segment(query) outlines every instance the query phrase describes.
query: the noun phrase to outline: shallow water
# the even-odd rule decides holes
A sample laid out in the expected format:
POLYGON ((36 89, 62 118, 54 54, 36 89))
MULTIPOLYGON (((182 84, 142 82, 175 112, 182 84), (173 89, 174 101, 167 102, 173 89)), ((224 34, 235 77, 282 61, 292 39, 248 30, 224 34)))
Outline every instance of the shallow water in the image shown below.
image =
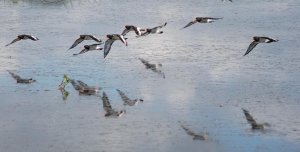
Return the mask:
POLYGON ((43 1, 33 0, 14 1, 4 0, 0 2, 0 59, 1 63, 0 76, 0 151, 10 152, 21 151, 72 151, 76 152, 117 151, 249 151, 300 151, 300 122, 298 118, 300 105, 300 57, 298 40, 300 35, 300 2, 296 0, 281 1, 277 0, 256 1, 250 0, 229 2, 197 0, 176 1, 166 0, 155 0, 147 3, 141 0, 116 1, 112 0, 43 1), (72 50, 66 51, 80 34, 93 34, 100 37, 113 33, 121 33, 125 24, 131 24, 143 27, 152 27, 167 22, 163 35, 151 35, 137 39, 132 32, 128 34, 128 46, 115 42, 107 58, 103 60, 103 52, 91 52, 75 57, 71 55, 80 51, 83 45, 94 43, 86 41, 72 50), (105 119, 100 96, 80 96, 69 84, 65 89, 70 93, 65 101, 57 87, 65 73, 75 79, 81 80, 90 85, 101 86, 108 95, 114 108, 120 109, 124 108, 116 90, 121 88, 130 98, 143 98, 144 102, 132 107, 126 107, 126 114, 118 119, 105 119), (252 132, 244 117, 241 108, 247 108, 259 122, 269 122, 272 126, 264 132, 252 132), (242 57, 254 35, 270 36, 279 39, 279 43, 259 44, 248 56, 242 57), (196 24, 183 30, 178 30, 197 16, 223 17, 223 19, 210 24, 196 24), (209 132, 209 141, 193 141, 180 126, 179 121, 196 132, 209 132), (137 58, 143 58, 153 63, 162 63, 162 71, 167 75, 165 79, 150 70, 146 70, 137 58), (23 77, 33 77, 38 83, 27 85, 15 83, 6 70, 14 70, 23 77), (18 35, 23 33, 36 35, 40 40, 35 42, 29 41, 20 41, 8 47, 3 47, 18 35))

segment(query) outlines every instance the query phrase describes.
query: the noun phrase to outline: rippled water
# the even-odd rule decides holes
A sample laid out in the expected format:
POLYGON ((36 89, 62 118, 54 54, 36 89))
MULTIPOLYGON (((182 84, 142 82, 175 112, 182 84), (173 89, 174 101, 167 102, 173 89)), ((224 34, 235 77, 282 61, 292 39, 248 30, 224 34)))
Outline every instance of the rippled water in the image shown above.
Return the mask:
POLYGON ((224 2, 217 0, 188 0, 184 1, 158 0, 149 1, 135 0, 118 1, 114 0, 65 0, 61 1, 17 0, 1 0, 0 5, 0 62, 0 151, 10 152, 21 151, 72 151, 76 152, 117 151, 249 151, 300 151, 300 122, 298 118, 300 105, 300 57, 298 40, 300 36, 300 2, 296 0, 267 0, 263 1, 251 0, 224 2), (75 57, 71 54, 79 52, 83 45, 92 43, 87 41, 70 51, 66 51, 80 34, 93 34, 100 37, 114 33, 121 33, 126 23, 144 27, 152 27, 167 22, 163 35, 151 35, 137 39, 133 33, 128 34, 128 47, 119 42, 114 43, 111 51, 104 61, 102 52, 91 52, 75 57), (118 119, 105 118, 101 99, 97 96, 80 96, 70 85, 65 88, 70 93, 67 100, 63 100, 60 92, 57 87, 65 73, 75 79, 82 80, 90 85, 101 86, 108 95, 114 108, 120 109, 124 108, 116 89, 122 89, 130 98, 143 98, 144 102, 134 107, 126 107, 127 114, 118 119), (247 108, 259 122, 269 122, 272 126, 264 132, 252 132, 244 117, 241 108, 247 108), (269 36, 279 39, 279 43, 260 44, 246 57, 242 56, 255 35, 269 36), (209 141, 193 141, 180 126, 178 120, 196 132, 208 131, 209 141), (143 58, 153 63, 162 63, 162 69, 166 76, 165 80, 157 74, 145 69, 137 58, 143 58), (196 24, 183 30, 178 30, 197 16, 224 17, 211 24, 196 24), (6 70, 14 70, 22 76, 35 78, 38 82, 28 85, 16 84, 6 70), (8 47, 3 47, 18 35, 23 33, 36 35, 40 40, 35 42, 29 41, 20 41, 8 47))

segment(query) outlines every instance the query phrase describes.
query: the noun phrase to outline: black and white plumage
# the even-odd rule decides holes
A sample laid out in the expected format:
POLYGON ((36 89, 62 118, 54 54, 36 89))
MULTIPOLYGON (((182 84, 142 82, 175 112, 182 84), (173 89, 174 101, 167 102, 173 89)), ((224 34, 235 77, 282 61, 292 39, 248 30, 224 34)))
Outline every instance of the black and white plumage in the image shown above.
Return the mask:
POLYGON ((141 99, 133 99, 133 100, 128 98, 124 92, 118 89, 116 89, 123 101, 125 106, 128 105, 129 106, 133 106, 139 103, 139 102, 143 102, 143 100, 141 99))
POLYGON ((75 41, 69 49, 69 50, 75 47, 80 43, 85 40, 93 40, 99 43, 100 43, 103 41, 98 38, 92 35, 79 35, 81 36, 77 39, 75 41))
POLYGON ((183 29, 188 27, 196 23, 211 23, 215 21, 216 20, 223 19, 221 18, 206 17, 197 17, 192 21, 190 22, 181 29, 183 29))
POLYGON ((128 39, 123 37, 125 36, 118 34, 109 34, 111 35, 107 35, 107 39, 108 38, 105 42, 104 49, 104 58, 107 56, 111 48, 111 47, 114 42, 114 41, 119 40, 123 42, 121 43, 124 43, 127 47, 127 43, 126 39, 128 39))
POLYGON ((262 43, 267 43, 278 42, 279 40, 267 37, 263 37, 255 36, 254 35, 252 43, 250 44, 247 50, 244 55, 245 56, 251 52, 256 46, 257 44, 262 43))
POLYGON ((21 34, 23 35, 18 35, 16 39, 15 39, 10 43, 4 46, 8 46, 16 42, 21 40, 25 40, 29 39, 33 41, 35 41, 40 40, 38 38, 32 35, 31 35, 21 34))
POLYGON ((162 66, 162 64, 152 64, 148 61, 142 58, 139 58, 140 61, 144 64, 146 69, 150 69, 154 72, 159 74, 162 75, 163 78, 165 78, 165 74, 158 68, 162 66))
POLYGON ((145 36, 149 34, 161 34, 164 32, 160 30, 167 25, 167 22, 163 23, 165 24, 152 28, 146 28, 146 31, 139 36, 136 37, 145 36))
POLYGON ((119 111, 112 109, 112 107, 108 98, 105 92, 103 90, 102 102, 103 100, 103 108, 106 112, 105 117, 118 117, 122 116, 125 112, 125 110, 121 110, 119 111))
POLYGON ((124 30, 123 31, 121 35, 125 36, 128 32, 133 31, 137 34, 136 35, 140 36, 142 34, 141 31, 145 31, 145 29, 142 29, 139 27, 131 25, 126 25, 124 30))
POLYGON ((270 125, 267 123, 260 123, 260 124, 256 122, 254 118, 253 119, 252 115, 250 115, 249 111, 243 108, 242 109, 244 114, 246 118, 248 123, 251 125, 252 129, 264 129, 265 126, 269 127, 270 125))
POLYGON ((181 125, 181 126, 187 134, 193 137, 193 140, 207 140, 208 138, 208 133, 204 132, 205 133, 196 133, 185 126, 183 125, 181 125))
POLYGON ((17 83, 25 83, 27 84, 32 83, 37 81, 32 79, 33 78, 27 78, 29 79, 22 78, 18 75, 10 71, 8 71, 11 76, 15 79, 17 83))
MULTIPOLYGON (((233 2, 232 0, 228 0, 228 1, 233 2)), ((222 0, 223 2, 227 0, 222 0)))
POLYGON ((99 46, 102 44, 93 44, 91 45, 85 45, 83 50, 80 52, 76 54, 72 54, 75 55, 77 55, 85 53, 89 51, 97 50, 101 50, 104 49, 99 46))

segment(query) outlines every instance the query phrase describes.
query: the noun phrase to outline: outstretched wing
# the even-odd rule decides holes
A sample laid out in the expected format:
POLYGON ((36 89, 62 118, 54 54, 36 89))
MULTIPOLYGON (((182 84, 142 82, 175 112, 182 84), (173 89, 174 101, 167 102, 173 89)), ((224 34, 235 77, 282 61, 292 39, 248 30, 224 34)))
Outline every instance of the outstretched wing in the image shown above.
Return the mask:
POLYGON ((102 43, 102 40, 92 35, 88 36, 93 40, 100 43, 101 41, 102 43))
POLYGON ((123 35, 118 35, 119 38, 122 42, 123 43, 127 46, 127 42, 123 35))
POLYGON ((30 39, 34 41, 40 40, 36 37, 31 35, 23 35, 29 39, 30 39))
POLYGON ((131 31, 125 28, 122 33, 121 35, 125 36, 128 32, 129 32, 131 31))
POLYGON ((84 49, 78 53, 72 55, 74 55, 74 56, 85 53, 89 50, 88 49, 84 49))
POLYGON ((248 123, 252 125, 252 126, 257 124, 253 117, 251 116, 248 110, 242 108, 243 111, 248 123))
POLYGON ((192 25, 198 22, 196 21, 198 20, 194 20, 190 22, 181 29, 183 29, 192 25))
POLYGON ((109 39, 105 41, 104 50, 104 58, 107 56, 111 48, 111 47, 115 40, 113 40, 109 39))
POLYGON ((103 102, 103 109, 108 113, 113 111, 108 98, 105 92, 103 92, 102 100, 103 102))
POLYGON ((8 46, 16 42, 22 40, 19 38, 14 39, 11 43, 10 43, 4 46, 8 46))
POLYGON ((181 126, 185 131, 188 135, 192 136, 196 136, 197 134, 192 131, 188 128, 182 125, 181 126))
POLYGON ((253 49, 258 43, 259 42, 253 41, 249 46, 245 54, 243 55, 245 56, 250 53, 253 49))
POLYGON ((79 38, 78 38, 69 49, 69 50, 75 47, 85 39, 79 38))

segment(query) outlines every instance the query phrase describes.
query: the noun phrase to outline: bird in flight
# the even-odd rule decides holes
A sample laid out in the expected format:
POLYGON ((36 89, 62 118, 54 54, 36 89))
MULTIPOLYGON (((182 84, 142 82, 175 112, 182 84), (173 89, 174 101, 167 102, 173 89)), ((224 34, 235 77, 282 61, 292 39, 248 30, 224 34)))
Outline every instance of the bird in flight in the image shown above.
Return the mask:
POLYGON ((192 21, 190 22, 181 29, 183 29, 188 27, 196 23, 211 23, 215 21, 215 20, 224 19, 222 18, 205 17, 197 17, 192 21))
POLYGON ((123 31, 121 35, 125 36, 128 32, 133 31, 135 32, 137 36, 140 36, 142 34, 141 31, 145 31, 145 29, 142 29, 139 27, 131 25, 126 25, 124 30, 123 31))
POLYGON ((78 39, 76 39, 74 43, 72 45, 68 50, 69 50, 75 47, 80 43, 85 40, 93 40, 99 43, 100 43, 103 41, 98 38, 92 35, 80 35, 78 39))
POLYGON ((118 34, 111 34, 107 35, 107 37, 108 38, 105 42, 104 49, 104 58, 107 56, 110 50, 112 45, 114 42, 114 41, 119 40, 127 46, 127 42, 126 39, 128 39, 123 37, 125 36, 118 34))
POLYGON ((145 32, 143 33, 139 36, 136 37, 145 36, 149 34, 161 34, 164 32, 160 30, 167 25, 167 23, 166 21, 163 25, 157 26, 153 28, 146 28, 145 32))
POLYGON ((21 34, 23 35, 18 35, 17 38, 16 38, 10 43, 4 46, 8 46, 16 42, 21 40, 25 40, 29 39, 33 41, 35 41, 40 40, 36 37, 31 35, 21 34))
POLYGON ((84 45, 84 49, 79 52, 79 53, 74 54, 72 55, 77 55, 85 53, 89 51, 97 50, 101 50, 104 49, 99 46, 100 45, 102 44, 93 44, 91 45, 84 45))
POLYGON ((256 46, 257 44, 262 43, 267 43, 278 42, 279 40, 267 37, 263 37, 255 36, 254 35, 252 43, 250 44, 247 50, 244 55, 245 56, 251 52, 256 46))

